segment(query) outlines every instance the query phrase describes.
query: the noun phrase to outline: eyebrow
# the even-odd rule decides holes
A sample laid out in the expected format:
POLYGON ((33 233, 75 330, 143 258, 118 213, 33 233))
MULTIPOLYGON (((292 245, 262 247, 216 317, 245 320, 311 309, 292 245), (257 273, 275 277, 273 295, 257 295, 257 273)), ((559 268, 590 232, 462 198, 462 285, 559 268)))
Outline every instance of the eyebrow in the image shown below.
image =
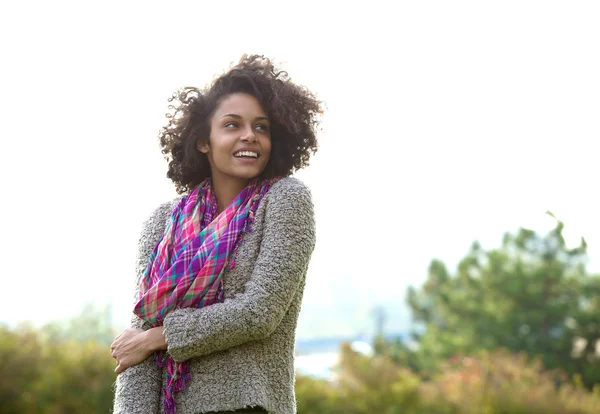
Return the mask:
MULTIPOLYGON (((238 114, 229 113, 231 114, 226 114, 221 117, 223 118, 228 117, 232 117, 237 119, 241 119, 243 117, 238 114)), ((270 120, 266 117, 258 117, 254 119, 257 120, 264 120, 268 121, 270 120)))

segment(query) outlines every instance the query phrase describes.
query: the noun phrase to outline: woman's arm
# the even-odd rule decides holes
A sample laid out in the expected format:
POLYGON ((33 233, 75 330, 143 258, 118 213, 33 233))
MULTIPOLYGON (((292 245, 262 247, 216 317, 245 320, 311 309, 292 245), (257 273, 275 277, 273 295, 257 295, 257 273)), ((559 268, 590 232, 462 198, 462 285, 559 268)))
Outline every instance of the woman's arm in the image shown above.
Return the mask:
MULTIPOLYGON (((156 364, 152 354, 142 362, 126 369, 118 375, 115 387, 114 414, 137 414, 158 413, 161 393, 161 372, 156 364)), ((172 203, 165 203, 155 210, 150 217, 142 226, 142 230, 138 246, 137 261, 137 274, 141 274, 146 265, 151 252, 161 236, 172 208, 172 203)), ((132 315, 130 327, 147 332, 152 326, 148 323, 143 321, 136 315, 132 315)), ((139 281, 136 282, 134 301, 137 302, 139 295, 139 281)))
POLYGON ((315 228, 313 208, 310 192, 306 186, 297 180, 286 180, 278 183, 270 190, 268 203, 266 207, 264 224, 265 228, 258 258, 253 268, 253 272, 244 292, 234 298, 202 308, 175 309, 166 316, 163 324, 168 351, 176 361, 180 361, 237 346, 247 341, 265 338, 273 332, 286 313, 292 300, 302 283, 315 243, 315 228))
MULTIPOLYGON (((158 413, 161 391, 161 373, 152 355, 140 363, 127 368, 117 376, 115 387, 114 414, 135 414, 158 413)), ((131 327, 139 329, 147 329, 148 327, 140 323, 141 321, 136 315, 132 320, 131 327)))

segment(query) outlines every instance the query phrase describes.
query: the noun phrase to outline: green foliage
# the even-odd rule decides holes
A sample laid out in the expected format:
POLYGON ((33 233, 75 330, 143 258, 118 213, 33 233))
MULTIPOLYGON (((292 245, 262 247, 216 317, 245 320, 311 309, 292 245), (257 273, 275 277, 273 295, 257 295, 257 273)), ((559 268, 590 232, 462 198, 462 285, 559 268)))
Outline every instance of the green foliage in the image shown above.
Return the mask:
POLYGON ((329 382, 307 378, 299 378, 296 387, 296 392, 298 403, 298 414, 311 413, 353 414, 370 413, 392 414, 409 413, 419 413, 420 399, 418 391, 420 380, 413 372, 396 364, 383 354, 372 358, 354 352, 347 343, 341 346, 340 362, 335 382, 329 382))
POLYGON ((457 357, 439 362, 439 367, 430 380, 424 380, 410 370, 394 362, 383 354, 371 358, 354 352, 346 345, 342 349, 342 353, 337 379, 331 382, 307 378, 298 378, 296 389, 298 404, 298 414, 323 414, 327 413, 368 414, 372 413, 393 414, 566 414, 596 414, 600 405, 600 386, 590 392, 578 381, 570 382, 567 376, 558 371, 544 371, 540 361, 530 362, 526 354, 513 354, 502 350, 481 352, 475 357, 457 357), (557 387, 557 379, 561 379, 563 383, 557 387))
POLYGON ((114 372, 114 361, 110 355, 107 339, 115 336, 100 311, 95 310, 88 306, 80 316, 62 324, 49 324, 37 330, 25 324, 12 330, 0 325, 0 412, 5 413, 33 414, 74 413, 108 413, 112 406, 113 395, 112 386, 116 378, 114 372))
POLYGON ((541 361, 530 362, 526 354, 513 354, 503 350, 480 352, 477 357, 456 357, 441 364, 441 369, 432 381, 423 383, 420 389, 422 397, 429 402, 436 402, 428 407, 439 413, 479 414, 484 413, 578 414, 596 413, 600 404, 600 388, 596 387, 591 393, 579 382, 568 382, 567 377, 558 371, 543 371, 541 361), (558 378, 563 378, 563 384, 557 387, 558 378))
MULTIPOLYGON (((530 362, 526 356, 513 354, 505 351, 483 352, 474 357, 457 357, 441 362, 430 380, 424 380, 415 372, 395 362, 385 354, 369 357, 354 352, 349 345, 343 345, 336 378, 331 382, 305 377, 297 377, 296 388, 299 414, 487 414, 537 413, 552 414, 593 414, 600 405, 600 387, 590 393, 577 378, 573 382, 559 372, 544 371, 540 362, 530 362), (562 384, 558 388, 556 380, 561 380, 562 384)), ((27 326, 12 330, 0 326, 0 413, 44 414, 67 413, 110 413, 113 398, 114 364, 106 346, 92 342, 50 341, 44 332, 35 331, 27 326)))
POLYGON ((8 413, 26 413, 25 407, 27 402, 35 398, 31 393, 30 384, 34 383, 41 375, 43 369, 42 360, 42 347, 35 332, 28 327, 22 327, 18 332, 14 332, 0 325, 0 411, 8 413))
POLYGON ((585 268, 587 246, 583 239, 578 247, 569 250, 562 235, 563 223, 558 220, 556 227, 543 238, 531 230, 521 229, 516 235, 506 234, 501 248, 485 252, 476 242, 459 265, 455 275, 451 275, 440 260, 432 260, 427 280, 421 289, 409 288, 408 302, 412 310, 414 319, 424 325, 424 332, 414 335, 420 346, 414 354, 404 349, 400 354, 414 366, 426 372, 436 371, 439 361, 456 354, 472 355, 482 349, 489 350, 503 348, 516 353, 523 352, 540 358, 545 368, 559 368, 571 374, 579 374, 588 388, 600 382, 600 360, 594 346, 600 338, 600 277, 587 274, 585 268))

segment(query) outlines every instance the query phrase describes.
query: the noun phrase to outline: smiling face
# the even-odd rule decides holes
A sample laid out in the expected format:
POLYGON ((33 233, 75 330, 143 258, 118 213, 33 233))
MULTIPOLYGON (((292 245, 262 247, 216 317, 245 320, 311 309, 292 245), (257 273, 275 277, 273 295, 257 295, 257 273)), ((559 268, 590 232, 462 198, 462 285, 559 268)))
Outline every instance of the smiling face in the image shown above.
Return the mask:
POLYGON ((243 93, 236 93, 227 96, 221 101, 213 115, 210 124, 210 135, 208 143, 199 142, 198 149, 206 154, 210 165, 213 182, 235 181, 245 186, 250 180, 257 177, 265 170, 271 154, 271 147, 270 124, 267 116, 257 99, 251 95, 243 93))

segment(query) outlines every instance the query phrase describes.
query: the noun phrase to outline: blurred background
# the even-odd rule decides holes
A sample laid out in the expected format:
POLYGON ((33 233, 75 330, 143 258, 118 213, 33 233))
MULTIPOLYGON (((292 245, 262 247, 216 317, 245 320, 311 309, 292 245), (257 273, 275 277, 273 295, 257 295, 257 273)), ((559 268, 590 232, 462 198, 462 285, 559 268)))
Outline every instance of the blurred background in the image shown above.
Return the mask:
POLYGON ((314 91, 327 107, 319 136, 320 148, 308 168, 295 174, 313 190, 319 238, 312 259, 297 333, 298 413, 600 413, 600 200, 597 195, 600 94, 600 6, 594 1, 365 2, 111 2, 5 2, 0 5, 0 91, 2 216, 0 330, 0 413, 48 413, 106 412, 111 407, 114 363, 107 348, 115 335, 126 326, 131 316, 135 251, 141 223, 157 205, 176 196, 156 139, 172 92, 183 86, 204 86, 245 53, 259 53, 275 59, 294 81, 314 91))

